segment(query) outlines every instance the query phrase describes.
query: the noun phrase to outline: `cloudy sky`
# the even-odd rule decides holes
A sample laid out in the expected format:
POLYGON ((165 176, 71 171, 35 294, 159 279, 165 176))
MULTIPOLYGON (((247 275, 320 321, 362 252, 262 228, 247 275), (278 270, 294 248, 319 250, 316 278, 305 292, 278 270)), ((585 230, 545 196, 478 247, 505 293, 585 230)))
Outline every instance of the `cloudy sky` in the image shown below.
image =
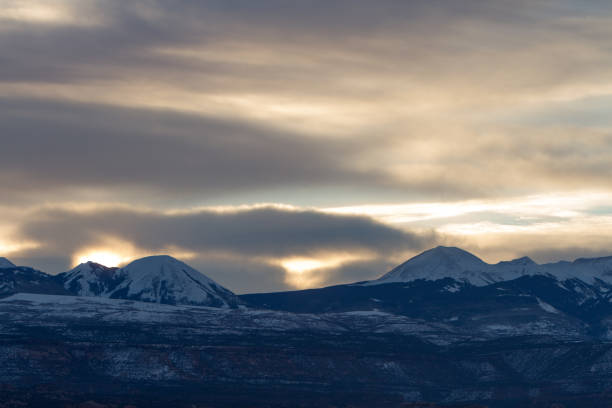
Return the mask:
POLYGON ((0 0, 0 256, 53 273, 63 272, 87 258, 113 265, 151 254, 167 253, 183 260, 237 293, 310 287, 375 278, 412 255, 435 245, 458 245, 491 262, 528 255, 540 262, 612 254, 612 4, 607 0, 426 0, 304 0, 180 0, 0 0))

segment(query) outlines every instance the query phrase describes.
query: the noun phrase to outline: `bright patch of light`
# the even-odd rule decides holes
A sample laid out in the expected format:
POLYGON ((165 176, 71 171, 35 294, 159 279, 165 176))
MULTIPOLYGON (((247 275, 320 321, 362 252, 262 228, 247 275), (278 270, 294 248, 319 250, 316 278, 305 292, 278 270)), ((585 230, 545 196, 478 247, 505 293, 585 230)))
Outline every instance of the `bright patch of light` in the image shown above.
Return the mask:
POLYGON ((76 1, 68 0, 41 1, 39 0, 0 0, 0 20, 6 20, 10 21, 34 24, 63 25, 90 26, 102 24, 98 17, 92 13, 92 9, 87 7, 92 4, 83 0, 76 1))
POLYGON ((323 211, 339 214, 356 215, 364 215, 379 219, 384 222, 393 223, 406 223, 431 219, 442 218, 447 218, 475 212, 484 211, 489 208, 484 202, 476 201, 464 201, 466 202, 446 203, 431 203, 366 205, 342 207, 328 208, 323 211))
POLYGON ((392 224, 410 223, 419 221, 434 220, 439 220, 477 213, 492 213, 512 216, 523 219, 537 219, 541 217, 557 217, 561 219, 568 219, 585 216, 585 212, 590 208, 609 205, 612 201, 612 195, 608 192, 599 192, 584 191, 580 192, 557 193, 491 200, 474 200, 442 203, 438 202, 402 204, 390 204, 351 206, 330 208, 323 209, 323 211, 339 214, 364 215, 372 217, 384 222, 392 224))
POLYGON ((612 216, 586 216, 574 219, 562 220, 558 222, 539 222, 527 225, 515 225, 499 224, 485 221, 476 223, 448 224, 437 229, 439 233, 453 235, 480 236, 485 238, 498 234, 521 234, 524 236, 531 234, 545 234, 551 236, 562 236, 604 234, 609 234, 612 229, 612 216))
POLYGON ((168 254, 174 257, 184 260, 190 260, 197 256, 197 253, 185 250, 178 247, 172 246, 161 248, 157 251, 144 250, 133 245, 131 242, 113 237, 105 237, 97 244, 83 248, 73 254, 72 261, 73 266, 90 261, 110 267, 122 266, 136 259, 148 256, 163 254, 168 254))
POLYGON ((78 251, 74 253, 72 259, 73 265, 77 265, 89 261, 98 263, 110 267, 119 266, 139 257, 150 255, 135 248, 132 243, 112 237, 105 237, 97 244, 82 248, 78 251))
POLYGON ((0 256, 2 256, 17 252, 28 249, 32 249, 40 246, 36 243, 32 242, 12 242, 4 240, 0 240, 0 256))
POLYGON ((315 286, 320 282, 324 281, 324 279, 321 275, 319 270, 334 265, 334 263, 324 262, 325 261, 309 258, 291 258, 280 261, 280 265, 287 271, 285 278, 286 283, 296 288, 306 288, 315 286))
POLYGON ((325 262, 313 259, 298 258, 294 258, 281 262, 282 266, 286 269, 291 272, 300 274, 306 272, 316 269, 322 268, 326 266, 325 262))
POLYGON ((62 6, 61 2, 22 1, 4 1, 0 10, 0 18, 5 19, 19 21, 45 23, 57 23, 66 21, 71 18, 70 14, 66 8, 62 6))
POLYGON ((302 289, 304 288, 315 287, 324 283, 328 277, 324 270, 338 267, 345 263, 367 258, 351 255, 336 255, 334 256, 323 256, 319 258, 296 257, 284 259, 279 262, 280 266, 286 271, 285 279, 286 283, 296 288, 302 289))
POLYGON ((105 266, 111 267, 115 267, 120 265, 124 260, 119 254, 108 251, 100 250, 93 250, 93 251, 82 254, 77 257, 77 263, 84 263, 89 261, 101 264, 105 266))

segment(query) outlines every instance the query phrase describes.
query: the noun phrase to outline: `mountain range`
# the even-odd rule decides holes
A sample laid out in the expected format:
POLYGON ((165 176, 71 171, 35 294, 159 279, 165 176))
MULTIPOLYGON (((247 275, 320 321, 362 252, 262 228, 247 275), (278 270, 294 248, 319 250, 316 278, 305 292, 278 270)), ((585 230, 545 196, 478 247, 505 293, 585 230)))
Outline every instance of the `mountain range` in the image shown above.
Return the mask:
POLYGON ((162 255, 142 258, 134 261, 122 268, 108 267, 92 262, 83 263, 68 271, 53 276, 29 267, 18 267, 4 258, 5 262, 0 265, 0 297, 16 293, 60 294, 79 296, 92 296, 116 299, 122 299, 175 305, 179 304, 207 306, 225 308, 236 307, 239 302, 235 294, 186 264, 169 256, 162 255))
MULTIPOLYGON (((0 258, 0 278, 5 284, 0 287, 0 296, 21 292, 58 294, 63 292, 77 296, 94 296, 169 304, 183 304, 219 307, 235 307, 240 302, 235 294, 185 263, 166 255, 160 255, 138 259, 121 268, 109 267, 92 262, 83 263, 68 271, 53 276, 26 266, 18 267, 5 258, 0 258), (27 282, 40 286, 40 290, 27 290, 20 287, 27 282)), ((577 285, 591 290, 579 290, 582 295, 591 298, 597 297, 595 293, 605 297, 607 287, 612 284, 612 257, 590 258, 581 258, 571 262, 566 261, 544 264, 538 264, 526 257, 490 265, 474 255, 459 248, 439 246, 421 253, 374 280, 342 285, 336 287, 370 287, 393 284, 454 281, 443 290, 453 293, 465 287, 483 287, 528 277, 554 280, 564 290, 573 290, 577 285)), ((279 294, 292 294, 297 292, 279 292, 279 294)), ((273 295, 245 295, 251 297, 273 295)))
POLYGON ((72 294, 79 296, 96 296, 109 298, 135 300, 155 303, 199 305, 225 308, 237 306, 238 298, 230 291, 186 264, 169 256, 162 255, 146 257, 132 262, 122 268, 111 268, 91 262, 83 263, 71 270, 58 275, 52 278, 72 294))
POLYGON ((0 258, 0 363, 4 369, 0 376, 0 401, 13 401, 13 405, 38 403, 47 406, 65 406, 66 399, 112 406, 254 406, 258 407, 341 406, 463 406, 470 403, 493 407, 606 406, 612 401, 606 391, 612 387, 612 257, 585 259, 539 265, 527 257, 491 265, 457 247, 437 247, 416 256, 374 280, 307 290, 240 295, 235 294, 184 263, 168 256, 146 257, 118 269, 88 262, 55 276, 0 258))

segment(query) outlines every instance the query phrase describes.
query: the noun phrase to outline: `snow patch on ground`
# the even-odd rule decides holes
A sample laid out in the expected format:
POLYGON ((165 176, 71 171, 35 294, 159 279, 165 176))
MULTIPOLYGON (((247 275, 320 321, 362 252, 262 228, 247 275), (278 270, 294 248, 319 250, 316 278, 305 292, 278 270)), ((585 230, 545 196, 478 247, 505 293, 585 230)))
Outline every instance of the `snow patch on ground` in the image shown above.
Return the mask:
POLYGON ((558 314, 561 312, 555 308, 551 305, 547 303, 542 301, 541 299, 536 297, 538 304, 543 310, 549 313, 558 314))

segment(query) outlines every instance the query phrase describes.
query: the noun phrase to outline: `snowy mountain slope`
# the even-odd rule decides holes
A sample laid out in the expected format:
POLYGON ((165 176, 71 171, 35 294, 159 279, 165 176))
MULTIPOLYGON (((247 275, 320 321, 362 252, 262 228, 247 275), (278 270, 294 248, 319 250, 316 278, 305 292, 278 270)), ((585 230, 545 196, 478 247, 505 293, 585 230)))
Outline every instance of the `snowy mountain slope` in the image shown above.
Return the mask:
POLYGON ((226 307, 235 306, 237 299, 233 293, 183 262, 169 256, 151 256, 134 261, 116 272, 119 277, 123 277, 123 281, 112 291, 109 297, 132 299, 157 303, 207 305, 207 306, 226 307))
POLYGON ((531 311, 532 319, 526 319, 526 312, 519 315, 520 323, 513 324, 481 314, 478 319, 472 319, 428 321, 385 312, 367 311, 298 314, 280 311, 246 309, 225 309, 188 305, 171 305, 97 297, 75 296, 62 296, 20 293, 0 300, 0 320, 16 311, 23 315, 24 324, 36 325, 39 320, 72 322, 79 321, 111 322, 125 324, 148 324, 152 322, 169 327, 191 327, 219 335, 237 335, 258 332, 298 332, 309 333, 324 332, 328 334, 356 333, 373 334, 393 333, 417 337, 429 343, 443 345, 470 340, 482 340, 503 336, 528 335, 554 335, 560 338, 578 340, 587 338, 581 325, 573 321, 568 322, 562 314, 546 312, 539 304, 534 304, 531 311))
POLYGON ((82 296, 101 296, 112 291, 122 280, 114 275, 118 268, 110 268, 103 265, 92 262, 87 262, 81 264, 69 271, 57 276, 56 279, 61 282, 66 289, 72 293, 82 296))
MULTIPOLYGON (((393 407, 425 401, 468 403, 494 407, 527 406, 535 391, 549 402, 567 394, 568 401, 579 397, 580 406, 600 406, 584 403, 586 388, 592 401, 600 401, 612 384, 612 285, 605 280, 609 261, 603 258, 539 266, 527 258, 491 265, 457 248, 438 248, 425 253, 393 278, 405 280, 381 284, 358 283, 311 290, 241 296, 243 308, 227 307, 238 303, 234 295, 184 263, 167 256, 146 257, 121 268, 109 268, 89 262, 56 277, 24 267, 0 269, 11 282, 52 282, 81 296, 17 293, 0 299, 0 338, 7 339, 0 347, 0 392, 11 392, 10 397, 24 406, 64 406, 40 403, 48 400, 109 401, 108 407, 122 399, 144 406, 166 397, 158 407, 177 406, 174 395, 199 395, 196 406, 251 406, 254 400, 269 405, 271 391, 280 393, 278 407, 296 406, 296 394, 329 396, 330 390, 350 390, 354 407, 380 406, 381 395, 390 396, 393 407), (508 403, 508 394, 521 400, 508 403), (363 390, 363 395, 354 396, 354 390, 363 390), (224 400, 209 401, 221 395, 224 400)), ((328 406, 316 401, 302 406, 328 406)))
POLYGON ((6 258, 2 257, 0 257, 0 268, 5 268, 14 267, 17 265, 15 265, 10 261, 6 258))
POLYGON ((182 326, 191 325, 197 329, 211 328, 215 334, 237 334, 243 331, 280 331, 303 330, 334 332, 345 332, 352 329, 343 321, 353 322, 354 330, 371 330, 374 326, 386 322, 393 322, 413 327, 410 332, 415 333, 431 331, 447 331, 435 325, 420 324, 408 318, 384 313, 356 315, 351 314, 309 315, 298 315, 284 312, 260 310, 234 309, 223 309, 200 306, 184 305, 172 305, 96 297, 68 296, 58 296, 39 294, 22 294, 13 295, 0 300, 0 315, 17 309, 32 316, 36 315, 46 320, 58 320, 87 319, 138 324, 146 324, 150 322, 172 326, 182 326), (357 325, 356 320, 362 322, 357 325))
POLYGON ((488 264, 470 253, 459 248, 439 246, 421 253, 393 269, 378 279, 365 283, 365 285, 375 285, 400 282, 408 282, 421 279, 433 281, 446 278, 450 278, 462 283, 466 283, 476 286, 484 286, 497 282, 509 281, 524 276, 532 276, 536 275, 551 276, 561 281, 576 279, 592 285, 599 281, 612 284, 612 257, 585 259, 578 259, 573 262, 565 261, 539 265, 526 256, 512 261, 503 261, 496 264, 488 264))
POLYGON ((457 248, 438 247, 416 256, 377 280, 300 291, 241 295, 241 299, 251 306, 300 313, 320 313, 362 311, 377 311, 402 315, 430 322, 461 322, 474 330, 480 330, 479 324, 489 325, 491 330, 510 331, 527 323, 536 332, 538 327, 544 332, 555 330, 561 333, 575 325, 582 326, 586 332, 612 340, 612 333, 608 320, 612 320, 612 283, 610 277, 612 258, 580 259, 575 261, 541 265, 526 257, 493 265, 486 263, 469 253, 457 248), (559 317, 555 325, 543 325, 539 320, 542 312, 559 317))
POLYGON ((412 258, 406 262, 398 266, 377 280, 367 283, 371 284, 380 284, 398 282, 407 282, 420 279, 429 280, 435 280, 449 278, 479 286, 483 286, 501 280, 507 280, 514 277, 508 273, 501 275, 497 273, 486 263, 470 253, 458 248, 440 246, 424 252, 412 258))
POLYGON ((20 292, 30 293, 65 294, 69 293, 49 275, 45 273, 29 267, 19 267, 13 266, 9 267, 0 268, 0 297, 8 296, 20 292))
POLYGON ((84 406, 109 406, 184 407, 198 406, 217 407, 328 407, 337 406, 394 408, 402 406, 432 406, 431 401, 450 406, 529 407, 549 407, 557 405, 532 405, 528 399, 534 395, 546 395, 545 401, 559 402, 559 395, 579 398, 580 405, 562 405, 567 407, 602 406, 585 403, 585 389, 592 395, 591 402, 611 397, 605 393, 612 385, 612 344, 592 339, 578 326, 542 301, 523 304, 510 320, 489 312, 458 316, 445 322, 424 320, 375 311, 338 313, 298 314, 275 311, 166 305, 108 298, 19 294, 0 300, 0 395, 13 406, 66 407, 66 400, 84 406), (508 402, 509 396, 524 400, 508 402), (319 400, 303 400, 320 395, 319 400))
POLYGON ((380 312, 405 316, 427 322, 440 322, 464 328, 468 332, 503 331, 507 333, 555 333, 560 336, 579 331, 599 336, 608 331, 607 318, 612 316, 612 304, 610 296, 611 285, 603 285, 598 288, 578 280, 568 280, 563 283, 550 276, 533 275, 483 286, 476 286, 458 282, 450 278, 433 281, 425 280, 390 283, 383 285, 340 285, 325 288, 288 292, 240 295, 249 306, 297 313, 380 312))
POLYGON ((581 258, 571 262, 564 261, 540 265, 540 269, 556 277, 561 280, 576 279, 580 280, 589 284, 594 284, 600 281, 608 283, 612 283, 612 257, 602 257, 598 258, 581 258))
POLYGON ((59 275, 57 279, 61 281, 66 289, 79 296, 97 296, 111 298, 126 299, 168 304, 187 304, 209 306, 225 308, 234 307, 238 304, 238 300, 233 293, 186 264, 171 257, 163 255, 148 257, 136 260, 122 268, 110 268, 90 262, 78 266, 72 270, 59 275))

